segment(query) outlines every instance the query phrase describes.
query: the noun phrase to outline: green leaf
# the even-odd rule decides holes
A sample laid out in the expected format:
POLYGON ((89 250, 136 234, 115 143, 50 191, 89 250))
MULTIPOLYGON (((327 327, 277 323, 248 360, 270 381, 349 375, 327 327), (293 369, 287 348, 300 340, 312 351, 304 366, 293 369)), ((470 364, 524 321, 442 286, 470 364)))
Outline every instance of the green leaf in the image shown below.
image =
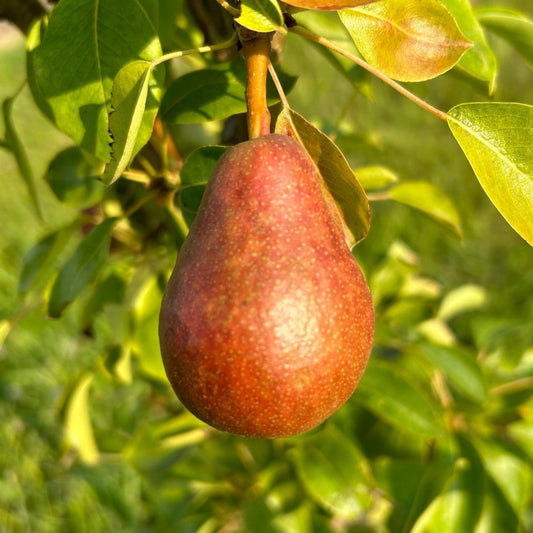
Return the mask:
POLYGON ((242 14, 235 20, 241 25, 256 32, 268 32, 277 31, 281 33, 286 33, 287 31, 285 27, 283 15, 279 6, 277 0, 242 0, 240 8, 242 14))
POLYGON ((100 171, 91 164, 78 147, 70 147, 57 154, 50 164, 44 178, 58 199, 65 204, 80 208, 92 206, 100 201, 104 192, 104 187, 99 178, 100 171))
POLYGON ((179 191, 179 195, 180 206, 186 215, 194 215, 198 210, 205 187, 213 171, 218 160, 228 148, 223 146, 205 146, 193 151, 186 159, 180 172, 180 178, 181 182, 179 191))
POLYGON ((465 396, 479 403, 485 402, 487 395, 487 384, 480 367, 475 358, 475 354, 456 346, 447 346, 423 343, 416 346, 415 352, 426 359, 436 368, 442 371, 448 380, 465 396))
MULTIPOLYGON (((131 277, 131 271, 124 265, 119 263, 112 266, 111 272, 105 275, 94 284, 91 295, 86 301, 80 314, 80 321, 82 329, 88 329, 96 318, 104 309, 108 304, 116 304, 122 308, 125 308, 124 301, 127 287, 131 277)), ((114 338, 115 342, 124 342, 123 335, 119 337, 119 332, 114 327, 114 338)))
POLYGON ((291 457, 295 464, 297 472, 305 489, 314 500, 329 511, 348 519, 356 519, 364 510, 369 508, 372 502, 369 476, 367 472, 368 467, 362 454, 355 446, 353 442, 331 424, 324 430, 308 438, 303 439, 291 452, 291 457))
POLYGON ((48 21, 44 18, 35 22, 33 26, 29 29, 26 45, 26 68, 28 85, 32 94, 34 100, 40 110, 50 121, 54 122, 54 114, 52 109, 47 101, 42 94, 37 84, 36 78, 35 61, 35 57, 36 51, 40 45, 45 32, 48 21))
POLYGON ((533 106, 514 103, 470 103, 454 107, 448 114, 448 125, 469 161, 481 185, 493 203, 508 222, 529 244, 533 245, 533 159, 530 154, 533 145, 533 106))
POLYGON ((0 349, 1 351, 3 347, 6 339, 11 331, 13 326, 13 322, 9 320, 5 319, 1 319, 0 322, 0 349))
POLYGON ((383 189, 397 182, 398 182, 398 177, 393 171, 386 167, 378 166, 367 166, 365 167, 360 167, 355 169, 355 174, 359 182, 366 191, 383 189))
POLYGON ((131 347, 134 353, 137 357, 141 368, 147 375, 160 381, 166 383, 168 382, 162 360, 160 352, 158 332, 159 316, 160 307, 163 294, 158 278, 154 277, 149 279, 141 289, 136 297, 133 308, 133 317, 131 347))
POLYGON ((25 148, 16 130, 12 114, 13 106, 16 96, 3 100, 2 109, 4 118, 5 134, 5 142, 15 158, 19 172, 25 183, 37 215, 40 219, 44 218, 40 199, 37 189, 35 177, 25 148))
POLYGON ((329 192, 342 213, 348 231, 347 240, 350 246, 365 238, 370 228, 370 207, 365 193, 341 151, 330 138, 293 110, 289 112, 283 110, 279 115, 276 125, 276 132, 293 136, 299 139, 314 162, 329 192))
POLYGON ((104 356, 104 364, 109 373, 122 383, 126 384, 130 384, 132 381, 131 356, 131 352, 128 347, 121 344, 113 345, 106 348, 104 356))
POLYGON ((78 228, 78 224, 72 224, 47 235, 38 241, 27 253, 24 257, 19 278, 19 282, 18 289, 20 293, 26 293, 40 280, 49 278, 62 251, 75 230, 78 228))
POLYGON ((388 521, 389 531, 399 531, 410 532, 414 521, 431 502, 442 490, 450 476, 452 467, 451 462, 447 456, 439 457, 438 455, 426 457, 422 460, 418 457, 396 457, 382 454, 373 465, 373 472, 377 479, 379 488, 386 493, 392 504, 391 517, 388 521))
POLYGON ((344 8, 349 8, 372 3, 378 0, 289 0, 285 0, 285 3, 291 5, 307 9, 326 10, 336 10, 344 8))
POLYGON ((518 518, 502 493, 497 486, 493 483, 491 479, 486 479, 486 485, 482 512, 474 533, 494 533, 528 531, 520 528, 518 518))
POLYGON ((418 388, 389 363, 371 358, 368 365, 355 393, 355 399, 381 418, 399 429, 412 432, 423 436, 432 437, 440 436, 441 431, 440 421, 436 419, 436 414, 432 408, 429 399, 420 392, 418 388))
POLYGON ((496 7, 484 7, 476 10, 477 17, 483 26, 505 40, 520 54, 527 60, 529 64, 533 67, 533 20, 525 16, 520 12, 513 10, 495 6, 496 7))
POLYGON ((114 80, 111 96, 111 104, 113 111, 109 118, 110 131, 113 139, 111 160, 106 166, 102 179, 107 186, 118 179, 131 162, 133 158, 148 141, 152 133, 153 125, 158 109, 161 92, 158 82, 153 74, 153 68, 151 63, 146 61, 136 61, 127 65, 120 70, 114 80))
MULTIPOLYGON (((211 68, 195 71, 184 75, 177 79, 167 90, 161 102, 160 114, 163 121, 170 123, 197 123, 224 119, 235 114, 246 112, 245 92, 246 84, 246 77, 245 64, 241 59, 232 62, 216 65, 211 68)), ((279 96, 273 82, 269 79, 267 83, 267 100, 269 106, 279 102, 279 96)), ((290 90, 295 82, 295 78, 282 73, 278 73, 282 84, 286 92, 290 90)))
POLYGON ((515 449, 492 438, 475 439, 474 444, 488 473, 504 495, 507 501, 514 511, 517 517, 521 517, 530 501, 533 490, 533 470, 530 462, 522 457, 515 449))
POLYGON ((48 309, 50 316, 58 317, 71 302, 88 286, 95 280, 100 270, 106 262, 109 250, 112 229, 117 219, 107 219, 93 228, 81 242, 59 272, 52 287, 48 309))
POLYGON ((392 187, 388 192, 388 196, 394 200, 410 207, 417 209, 442 224, 460 237, 462 233, 460 218, 455 206, 451 200, 443 191, 432 184, 424 181, 402 182, 392 187))
POLYGON ((487 303, 487 291, 483 286, 472 284, 465 284, 447 293, 440 306, 436 317, 444 321, 447 321, 462 313, 479 309, 487 303))
POLYGON ((484 473, 482 465, 474 449, 465 439, 461 439, 460 454, 454 465, 454 471, 444 491, 436 498, 430 504, 420 516, 410 531, 414 533, 449 533, 473 531, 481 513, 484 489, 484 473))
POLYGON ((52 110, 57 126, 74 140, 79 146, 105 161, 109 160, 111 140, 108 131, 109 100, 113 80, 120 69, 128 63, 140 59, 150 60, 162 54, 154 22, 148 14, 154 12, 155 0, 124 0, 118 3, 114 0, 62 0, 51 13, 49 23, 41 43, 35 50, 34 63, 35 80, 40 93, 47 101, 52 110))
POLYGON ((410 0, 389 0, 339 12, 341 18, 362 56, 371 64, 391 78, 402 81, 421 81, 433 78, 451 69, 460 59, 471 44, 461 33, 454 19, 438 0, 419 0, 415 3, 410 0))
POLYGON ((482 28, 475 16, 471 6, 470 0, 440 0, 454 17, 461 31, 467 39, 474 43, 474 46, 463 55, 458 65, 471 75, 488 83, 489 93, 492 94, 496 83, 497 67, 496 58, 486 39, 482 28))
POLYGON ((61 412, 65 433, 65 437, 68 445, 73 447, 77 450, 82 461, 89 464, 94 464, 98 462, 99 456, 99 451, 95 440, 90 418, 89 401, 89 390, 94 377, 94 373, 88 372, 83 375, 73 383, 68 391, 64 400, 61 412))

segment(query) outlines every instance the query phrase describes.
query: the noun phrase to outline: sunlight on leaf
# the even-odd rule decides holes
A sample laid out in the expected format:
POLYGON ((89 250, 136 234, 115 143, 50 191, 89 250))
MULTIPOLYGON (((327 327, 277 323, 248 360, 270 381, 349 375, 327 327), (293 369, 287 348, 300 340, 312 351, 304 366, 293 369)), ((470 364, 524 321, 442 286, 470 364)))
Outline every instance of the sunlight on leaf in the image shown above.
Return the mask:
POLYGON ((389 423, 403 430, 426 436, 438 436, 441 432, 441 428, 429 401, 418 389, 407 376, 401 375, 391 364, 371 358, 366 370, 356 391, 355 396, 359 402, 389 423))
POLYGON ((335 10, 354 7, 372 3, 378 0, 285 0, 285 3, 291 5, 307 9, 324 10, 335 10))
POLYGON ((306 489, 314 500, 327 509, 343 517, 354 519, 371 504, 371 498, 367 471, 368 467, 362 454, 351 440, 333 426, 328 426, 325 430, 303 441, 300 446, 295 447, 292 454, 298 473, 306 489))
POLYGON ((493 203, 507 221, 529 244, 533 245, 533 160, 531 153, 533 142, 533 106, 514 103, 470 103, 454 107, 448 114, 448 125, 469 161, 481 185, 493 203))
POLYGON ((111 135, 113 139, 111 160, 106 166, 102 179, 106 185, 113 183, 123 172, 127 168, 134 156, 150 138, 157 110, 161 92, 157 87, 152 75, 153 69, 151 63, 146 61, 137 61, 127 65, 120 70, 114 80, 111 96, 111 103, 113 110, 109 118, 111 135))
POLYGON ((415 3, 410 0, 392 0, 385 2, 379 2, 358 8, 343 10, 338 12, 362 56, 371 64, 391 78, 401 81, 421 81, 436 77, 452 68, 458 61, 471 44, 462 34, 450 13, 436 0, 419 0, 415 3))
POLYGON ((475 16, 471 5, 470 0, 440 0, 454 17, 461 31, 465 37, 474 43, 473 47, 466 51, 459 62, 458 66, 462 68, 469 74, 481 80, 487 82, 489 94, 493 93, 496 84, 497 66, 496 58, 486 39, 482 28, 475 16))
POLYGON ((242 0, 241 5, 241 15, 235 21, 245 27, 254 31, 261 32, 268 32, 277 31, 281 33, 286 33, 283 16, 280 7, 276 0, 242 0))
POLYGON ((118 3, 113 0, 62 0, 52 12, 42 42, 35 50, 33 63, 36 85, 52 109, 56 125, 68 135, 81 147, 105 161, 109 160, 111 140, 108 133, 108 121, 109 103, 113 79, 120 69, 128 63, 140 59, 150 60, 161 55, 162 51, 153 22, 141 4, 135 0, 128 0, 118 3))
POLYGON ((437 316, 442 320, 447 321, 462 313, 479 309, 486 305, 488 300, 487 290, 483 286, 474 284, 465 284, 447 293, 440 306, 437 316))
POLYGON ((424 181, 418 181, 414 182, 402 182, 392 187, 388 192, 388 196, 392 199, 403 204, 417 209, 439 222, 452 231, 461 238, 462 234, 461 223, 458 211, 450 198, 443 191, 432 184, 424 181))
POLYGON ((398 177, 393 171, 386 167, 378 166, 357 167, 354 171, 360 183, 366 191, 383 189, 394 183, 398 182, 398 177))
POLYGON ((94 373, 85 373, 77 382, 73 384, 72 388, 68 393, 63 405, 62 414, 63 422, 65 430, 65 435, 68 445, 74 447, 78 452, 82 461, 89 464, 94 464, 98 462, 99 456, 99 451, 96 443, 90 418, 89 401, 89 390, 94 377, 94 373))

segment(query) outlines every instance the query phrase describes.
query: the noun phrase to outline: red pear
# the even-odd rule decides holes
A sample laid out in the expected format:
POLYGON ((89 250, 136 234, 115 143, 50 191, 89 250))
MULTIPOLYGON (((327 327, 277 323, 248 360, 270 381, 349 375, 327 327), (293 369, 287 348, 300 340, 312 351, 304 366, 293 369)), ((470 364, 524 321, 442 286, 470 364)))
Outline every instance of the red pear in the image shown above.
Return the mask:
POLYGON ((374 316, 371 295, 363 275, 345 241, 343 229, 331 204, 326 201, 321 180, 312 161, 300 144, 288 136, 269 134, 234 146, 221 157, 210 179, 198 213, 180 253, 162 302, 159 333, 164 365, 170 382, 179 399, 192 413, 215 428, 244 436, 264 438, 288 437, 304 432, 320 424, 348 400, 362 376, 370 354, 374 330, 374 316))

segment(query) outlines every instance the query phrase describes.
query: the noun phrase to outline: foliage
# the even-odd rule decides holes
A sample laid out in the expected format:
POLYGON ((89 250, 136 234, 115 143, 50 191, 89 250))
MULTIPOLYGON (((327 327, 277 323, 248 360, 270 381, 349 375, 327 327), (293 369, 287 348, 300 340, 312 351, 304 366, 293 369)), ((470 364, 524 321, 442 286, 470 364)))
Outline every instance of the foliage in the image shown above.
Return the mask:
POLYGON ((533 76, 533 18, 526 1, 477 2, 465 0, 297 1, 243 0, 237 22, 257 32, 277 31, 274 44, 276 80, 269 80, 268 101, 277 118, 275 130, 297 136, 312 156, 347 223, 355 254, 364 268, 376 306, 376 341, 370 364, 353 398, 320 428, 296 438, 272 441, 242 439, 212 430, 184 410, 169 389, 160 359, 156 328, 162 291, 213 166, 227 146, 245 138, 245 69, 237 49, 229 3, 192 0, 62 0, 25 34, 3 23, 0 29, 0 95, 3 104, 0 134, 2 246, 0 250, 0 446, 0 530, 5 531, 260 531, 492 532, 533 530, 533 328, 531 248, 533 241, 533 76))

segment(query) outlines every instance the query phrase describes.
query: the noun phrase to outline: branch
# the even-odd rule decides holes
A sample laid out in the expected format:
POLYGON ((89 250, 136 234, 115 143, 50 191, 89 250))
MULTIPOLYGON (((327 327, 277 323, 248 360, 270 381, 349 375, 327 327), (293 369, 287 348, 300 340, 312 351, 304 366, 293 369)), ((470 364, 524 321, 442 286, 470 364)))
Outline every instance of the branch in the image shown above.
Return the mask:
POLYGON ((443 121, 447 121, 448 115, 444 112, 432 106, 408 90, 400 84, 393 80, 361 58, 345 50, 333 42, 298 25, 289 27, 289 30, 297 34, 312 40, 342 55, 363 68, 390 86, 404 96, 420 107, 424 109, 443 121))

